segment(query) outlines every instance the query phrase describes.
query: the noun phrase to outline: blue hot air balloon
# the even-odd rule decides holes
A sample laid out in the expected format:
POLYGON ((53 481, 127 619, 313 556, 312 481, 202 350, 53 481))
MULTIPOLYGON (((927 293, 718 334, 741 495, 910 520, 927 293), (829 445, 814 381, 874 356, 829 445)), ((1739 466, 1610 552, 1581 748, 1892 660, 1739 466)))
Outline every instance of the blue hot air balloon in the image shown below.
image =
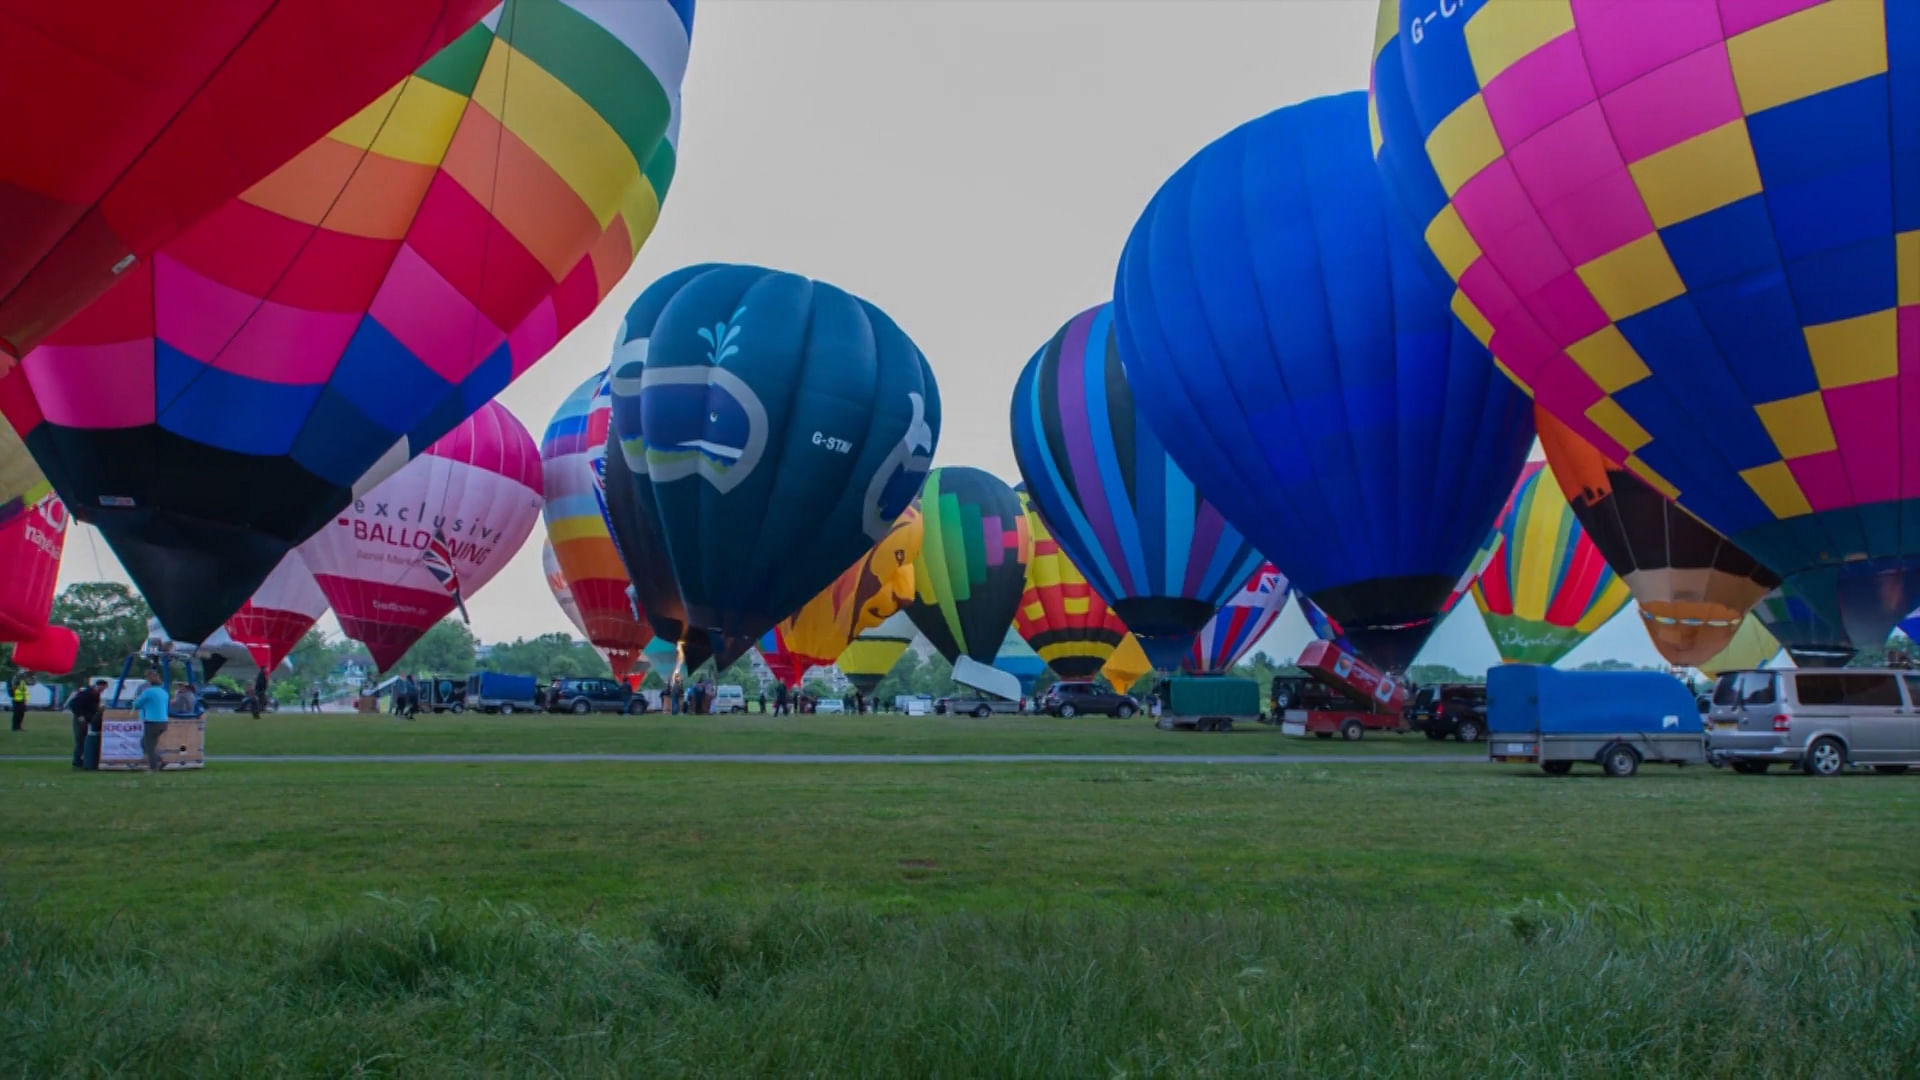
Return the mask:
POLYGON ((609 513, 640 603, 656 633, 697 647, 703 639, 722 667, 741 655, 766 631, 806 603, 883 538, 914 496, 930 467, 940 422, 939 395, 930 367, 912 340, 877 307, 830 285, 762 267, 711 264, 677 270, 648 288, 630 308, 610 372, 614 403, 607 476, 609 513))
POLYGON ((1139 415, 1115 346, 1111 303, 1075 315, 1030 359, 1015 385, 1011 414, 1015 456, 1031 499, 1060 547, 1138 639, 1157 670, 1175 671, 1188 661, 1198 632, 1266 560, 1195 489, 1139 415))
POLYGON ((1365 93, 1354 92, 1289 106, 1242 125, 1201 150, 1163 185, 1133 228, 1118 268, 1114 306, 1118 351, 1137 402, 1172 457, 1231 524, 1338 623, 1361 652, 1388 668, 1405 668, 1431 633, 1447 598, 1511 492, 1534 436, 1528 400, 1495 368, 1486 349, 1449 312, 1450 286, 1429 252, 1392 216, 1369 150, 1365 93))

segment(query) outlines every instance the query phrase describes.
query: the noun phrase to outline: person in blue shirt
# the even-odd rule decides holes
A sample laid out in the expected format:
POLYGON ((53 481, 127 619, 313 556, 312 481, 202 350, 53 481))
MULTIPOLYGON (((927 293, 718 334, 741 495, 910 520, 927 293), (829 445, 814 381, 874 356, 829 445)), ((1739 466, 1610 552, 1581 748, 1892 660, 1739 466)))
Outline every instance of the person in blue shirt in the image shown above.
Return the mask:
POLYGON ((161 673, 156 669, 150 669, 145 676, 147 684, 135 698, 134 705, 136 713, 143 723, 142 736, 143 751, 150 770, 158 774, 162 768, 159 741, 168 726, 169 697, 161 684, 161 673))

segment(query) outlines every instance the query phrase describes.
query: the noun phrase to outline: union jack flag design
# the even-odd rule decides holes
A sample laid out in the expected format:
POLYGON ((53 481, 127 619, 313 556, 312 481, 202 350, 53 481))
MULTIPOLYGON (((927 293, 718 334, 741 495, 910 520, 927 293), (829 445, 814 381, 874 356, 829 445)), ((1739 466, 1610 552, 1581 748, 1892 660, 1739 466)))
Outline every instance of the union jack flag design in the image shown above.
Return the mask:
POLYGON ((443 589, 455 600, 463 622, 470 622, 461 591, 458 572, 454 564, 452 552, 441 531, 437 527, 422 558, 422 563, 435 578, 443 589))

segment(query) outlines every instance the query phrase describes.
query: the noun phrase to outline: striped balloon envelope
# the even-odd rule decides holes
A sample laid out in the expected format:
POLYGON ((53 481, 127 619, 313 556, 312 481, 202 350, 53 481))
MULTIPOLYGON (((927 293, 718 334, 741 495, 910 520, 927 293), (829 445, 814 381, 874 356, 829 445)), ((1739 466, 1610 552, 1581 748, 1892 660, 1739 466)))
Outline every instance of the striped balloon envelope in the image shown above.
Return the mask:
POLYGON ((1122 367, 1112 304, 1103 304, 1070 318, 1028 362, 1015 387, 1011 408, 1014 453, 1029 494, 1062 549, 1131 630, 1160 670, 1176 671, 1187 659, 1198 631, 1265 560, 1197 489, 1135 406, 1135 398, 1122 367))
POLYGON ((540 358, 591 311, 622 276, 654 225, 673 170, 680 80, 688 57, 692 8, 689 0, 510 0, 358 113, 177 237, 0 379, 0 406, 79 518, 98 527, 165 625, 197 641, 238 608, 286 554, 370 486, 456 426, 540 358))
POLYGON ((418 457, 363 495, 298 549, 348 637, 365 644, 379 668, 389 670, 425 632, 490 581, 528 539, 538 519, 542 500, 539 454, 529 434, 504 407, 490 401, 418 457))
POLYGON ((255 592, 248 602, 225 623, 227 633, 233 640, 246 648, 260 668, 271 672, 284 660, 327 610, 328 602, 307 565, 297 552, 290 552, 255 592))
POLYGON ((1231 670, 1272 626, 1284 609, 1289 596, 1287 580, 1272 563, 1262 566, 1219 610, 1200 632, 1186 666, 1188 672, 1198 674, 1222 673, 1231 670))
POLYGON ((584 636, 586 632, 585 622, 562 572, 550 539, 542 546, 542 563, 543 575, 557 604, 573 626, 584 636))
POLYGON ((904 654, 917 632, 906 611, 899 611, 877 626, 860 634, 842 650, 834 664, 862 695, 871 695, 904 654))
POLYGON ((632 585, 608 527, 602 483, 611 414, 611 398, 604 372, 588 378, 565 399, 544 432, 540 446, 545 495, 543 512, 549 539, 562 576, 578 612, 578 624, 587 640, 606 654, 618 677, 653 637, 651 629, 639 615, 629 594, 632 585))
POLYGON ((1648 3, 1382 0, 1372 75, 1376 158, 1407 218, 1457 284, 1453 308, 1537 402, 1585 440, 1789 582, 1812 572, 1799 591, 1834 611, 1852 640, 1877 644, 1920 600, 1920 428, 1902 421, 1920 405, 1920 304, 1913 241, 1920 228, 1920 175, 1912 139, 1920 107, 1920 21, 1910 0, 1660 0, 1648 3))
POLYGON ((1070 680, 1092 679, 1128 633, 1127 628, 1060 548, 1021 485, 1015 490, 1021 499, 1034 545, 1028 569, 1026 585, 1014 625, 1026 642, 1059 677, 1070 680))
POLYGON ((1536 461, 1527 465, 1499 524, 1499 545, 1471 591, 1504 663, 1553 664, 1620 611, 1630 601, 1631 593, 1578 522, 1547 466, 1536 461))
POLYGON ((19 356, 177 232, 270 172, 474 24, 492 5, 490 0, 217 0, 164 4, 143 0, 96 0, 72 5, 26 0, 0 0, 0 98, 10 105, 0 128, 0 237, 0 355, 19 356))

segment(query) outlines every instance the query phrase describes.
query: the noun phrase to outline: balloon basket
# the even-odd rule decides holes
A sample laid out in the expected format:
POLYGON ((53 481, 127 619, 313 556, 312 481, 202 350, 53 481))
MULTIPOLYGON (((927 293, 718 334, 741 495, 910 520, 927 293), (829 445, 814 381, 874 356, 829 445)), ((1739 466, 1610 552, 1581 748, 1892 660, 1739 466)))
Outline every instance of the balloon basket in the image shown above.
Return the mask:
MULTIPOLYGON (((107 710, 104 715, 98 768, 103 771, 144 771, 147 767, 141 744, 141 722, 132 710, 107 710)), ((158 741, 163 770, 199 769, 205 766, 204 744, 205 718, 172 718, 158 741)))

